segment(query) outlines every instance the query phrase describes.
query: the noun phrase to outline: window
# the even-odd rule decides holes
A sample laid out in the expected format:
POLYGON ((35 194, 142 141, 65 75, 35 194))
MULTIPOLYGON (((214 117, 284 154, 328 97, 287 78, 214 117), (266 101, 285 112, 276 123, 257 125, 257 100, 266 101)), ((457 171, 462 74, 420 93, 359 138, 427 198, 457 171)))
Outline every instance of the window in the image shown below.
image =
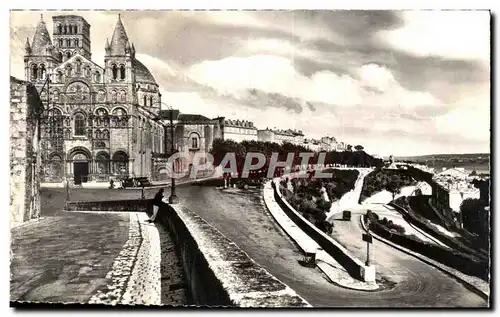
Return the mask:
POLYGON ((33 65, 32 68, 32 80, 36 80, 38 76, 38 69, 37 65, 33 65))
POLYGON ((126 102, 126 91, 122 90, 120 92, 120 101, 122 102, 126 102))
POLYGON ((125 69, 124 65, 121 65, 120 68, 120 77, 122 80, 125 79, 126 75, 125 77, 126 73, 125 75, 125 69))
POLYGON ((59 71, 61 70, 57 71, 56 76, 56 80, 58 83, 62 83, 63 79, 62 81, 63 76, 61 71, 59 71))
POLYGON ((75 47, 79 47, 79 40, 77 39, 74 40, 74 45, 75 47))
POLYGON ((150 107, 154 106, 153 105, 153 98, 151 95, 149 99, 150 99, 150 107))
POLYGON ((191 149, 198 149, 199 147, 199 137, 196 133, 192 133, 190 136, 191 142, 191 149))
POLYGON ((67 51, 69 52, 66 52, 66 58, 67 60, 71 58, 71 52, 67 51))
POLYGON ((46 65, 42 64, 40 66, 40 74, 39 74, 41 79, 45 79, 46 71, 45 66, 46 65))
POLYGON ((117 101, 117 93, 114 89, 111 93, 112 98, 112 102, 116 103, 117 101))
POLYGON ((67 34, 67 27, 65 24, 64 29, 64 34, 67 34))
POLYGON ((116 65, 112 65, 112 71, 113 79, 117 79, 117 72, 118 70, 116 65))
POLYGON ((76 24, 74 27, 74 33, 77 34, 78 32, 78 27, 76 24))
POLYGON ((97 72, 95 74, 95 80, 94 78, 95 82, 100 82, 101 78, 100 79, 100 74, 101 73, 97 72))
POLYGON ((83 114, 79 113, 78 113, 74 116, 75 124, 75 130, 74 135, 79 136, 84 136, 85 134, 85 118, 83 114))
POLYGON ((63 41, 64 40, 60 39, 59 39, 58 43, 59 41, 59 46, 62 47, 63 47, 63 41))
POLYGON ((57 57, 60 63, 61 61, 62 63, 63 56, 64 55, 60 52, 57 53, 57 57))
POLYGON ((82 64, 81 60, 77 59, 79 60, 76 60, 76 73, 79 74, 81 73, 81 68, 82 64))
POLYGON ((70 39, 66 39, 66 45, 67 47, 71 47, 71 40, 70 39))
POLYGON ((147 106, 147 97, 145 94, 143 97, 143 105, 146 106, 147 106))
POLYGON ((66 74, 69 78, 72 74, 72 69, 70 65, 68 65, 66 69, 66 74))
POLYGON ((59 24, 57 28, 58 30, 58 34, 61 34, 62 32, 62 25, 59 24))

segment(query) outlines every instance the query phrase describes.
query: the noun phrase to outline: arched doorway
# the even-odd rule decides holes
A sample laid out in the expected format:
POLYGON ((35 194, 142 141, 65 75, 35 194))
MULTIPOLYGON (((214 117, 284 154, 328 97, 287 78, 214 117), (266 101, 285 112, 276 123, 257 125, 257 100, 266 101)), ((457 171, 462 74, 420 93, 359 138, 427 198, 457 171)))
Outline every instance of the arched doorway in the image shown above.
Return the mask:
POLYGON ((76 185, 80 185, 83 183, 88 181, 89 169, 90 153, 87 149, 83 148, 76 148, 70 151, 69 156, 72 162, 73 166, 74 184, 76 185))

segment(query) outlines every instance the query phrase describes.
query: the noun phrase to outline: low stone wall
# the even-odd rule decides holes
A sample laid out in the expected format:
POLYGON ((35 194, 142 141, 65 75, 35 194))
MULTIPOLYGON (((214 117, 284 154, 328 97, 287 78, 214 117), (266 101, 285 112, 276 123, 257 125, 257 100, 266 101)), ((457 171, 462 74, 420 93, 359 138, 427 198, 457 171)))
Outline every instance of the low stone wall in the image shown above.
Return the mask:
POLYGON ((93 201, 67 202, 65 209, 67 211, 108 211, 124 212, 128 211, 137 212, 146 212, 152 210, 152 205, 151 200, 146 200, 137 199, 133 200, 119 200, 97 201, 93 201))
MULTIPOLYGON (((402 214, 403 218, 408 222, 412 224, 428 234, 434 237, 444 244, 449 246, 459 251, 464 253, 473 255, 477 257, 482 260, 487 261, 489 260, 489 254, 483 254, 478 250, 474 250, 453 238, 441 233, 438 229, 426 223, 427 219, 413 211, 406 210, 411 208, 411 206, 406 208, 402 206, 404 206, 404 198, 402 197, 388 204, 402 214)), ((429 208, 433 208, 430 205, 429 208)))
POLYGON ((476 260, 475 258, 467 254, 461 253, 452 249, 448 249, 437 245, 417 240, 409 236, 404 235, 388 229, 379 223, 372 221, 370 224, 370 229, 381 237, 427 257, 466 274, 478 277, 486 281, 488 280, 489 272, 488 263, 476 260))
POLYGON ((364 280, 363 272, 364 272, 366 268, 363 262, 352 255, 342 246, 301 216, 282 196, 281 192, 274 186, 274 190, 275 200, 289 218, 303 231, 316 241, 317 244, 326 252, 341 264, 352 277, 360 280, 364 280))
POLYGON ((281 282, 253 261, 237 246, 204 220, 181 204, 175 205, 162 204, 159 211, 158 220, 167 227, 178 248, 191 295, 192 305, 203 306, 258 307, 310 307, 307 302, 286 285, 281 282))

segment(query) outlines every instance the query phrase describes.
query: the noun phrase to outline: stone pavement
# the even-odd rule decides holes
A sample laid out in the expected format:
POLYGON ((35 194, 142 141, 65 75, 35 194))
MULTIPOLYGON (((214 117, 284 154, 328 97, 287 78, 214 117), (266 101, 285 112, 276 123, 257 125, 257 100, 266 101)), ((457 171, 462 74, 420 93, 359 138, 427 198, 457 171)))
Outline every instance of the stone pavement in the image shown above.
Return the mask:
POLYGON ((160 305, 186 305, 186 292, 182 269, 175 253, 175 249, 168 233, 164 230, 146 222, 147 216, 143 213, 67 212, 11 229, 11 301, 30 302, 127 304, 160 305))

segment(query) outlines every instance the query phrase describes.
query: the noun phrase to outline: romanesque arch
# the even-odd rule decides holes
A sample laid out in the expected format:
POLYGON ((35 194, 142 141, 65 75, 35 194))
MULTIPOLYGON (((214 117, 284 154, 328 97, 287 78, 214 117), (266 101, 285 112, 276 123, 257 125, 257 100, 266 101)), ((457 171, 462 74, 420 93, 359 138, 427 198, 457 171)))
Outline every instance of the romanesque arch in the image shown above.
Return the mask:
POLYGON ((68 157, 70 161, 87 161, 91 159, 91 153, 87 148, 80 146, 78 146, 73 148, 68 151, 68 157))
POLYGON ((125 175, 128 174, 129 162, 129 158, 128 154, 124 151, 123 150, 119 150, 114 153, 112 158, 113 172, 115 174, 125 175))
POLYGON ((95 158, 96 164, 96 173, 101 174, 109 174, 110 172, 111 166, 111 162, 109 154, 106 152, 102 151, 97 153, 95 158))
POLYGON ((52 152, 48 157, 47 162, 45 162, 45 181, 52 182, 59 182, 63 181, 64 175, 64 154, 57 152, 52 152))

